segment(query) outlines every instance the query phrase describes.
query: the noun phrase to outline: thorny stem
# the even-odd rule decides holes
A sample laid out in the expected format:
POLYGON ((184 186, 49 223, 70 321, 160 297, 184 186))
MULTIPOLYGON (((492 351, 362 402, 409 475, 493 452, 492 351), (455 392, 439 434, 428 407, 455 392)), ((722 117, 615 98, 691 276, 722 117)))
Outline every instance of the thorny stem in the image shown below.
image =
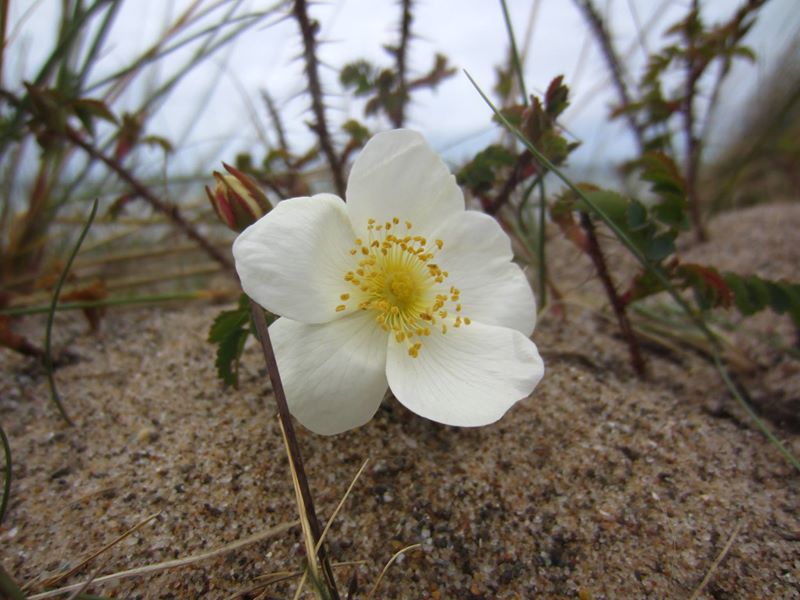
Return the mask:
POLYGON ((80 147, 93 158, 102 162, 114 172, 134 190, 136 194, 147 202, 155 209, 165 215, 191 239, 195 241, 206 253, 228 271, 234 271, 234 265, 230 258, 201 234, 193 224, 186 220, 176 205, 167 203, 157 197, 116 160, 106 155, 92 144, 88 142, 74 129, 67 127, 65 131, 66 137, 74 144, 80 147))
POLYGON ((345 194, 346 187, 343 172, 343 165, 333 146, 325 115, 325 108, 322 98, 323 94, 318 71, 319 64, 316 53, 315 26, 308 17, 306 0, 295 0, 293 13, 299 24, 304 45, 304 55, 309 92, 311 97, 312 110, 316 120, 312 127, 317 136, 321 149, 329 164, 337 193, 343 198, 345 194))
POLYGON ((405 121, 405 111, 407 96, 407 90, 406 73, 408 44, 410 36, 412 17, 412 0, 402 0, 401 38, 397 51, 397 64, 399 100, 397 112, 390 116, 392 120, 394 127, 398 128, 402 127, 405 121))
MULTIPOLYGON (((250 302, 251 312, 258 338, 261 344, 269 376, 271 381, 281 423, 285 431, 288 451, 296 472, 301 494, 306 511, 306 517, 309 523, 315 544, 319 542, 321 535, 321 528, 316 514, 295 431, 288 407, 273 348, 270 339, 267 325, 263 310, 252 298, 250 302)), ((340 600, 332 571, 324 546, 320 546, 318 554, 329 591, 333 600, 340 600)))
POLYGON ((595 267, 599 277, 605 289, 619 324, 620 329, 629 349, 631 364, 639 377, 643 378, 646 371, 645 365, 638 342, 627 316, 624 303, 617 292, 607 267, 606 261, 596 235, 594 226, 589 215, 581 210, 580 215, 581 225, 587 235, 587 251, 595 267))
MULTIPOLYGON (((701 149, 699 141, 695 134, 695 124, 694 101, 698 81, 704 70, 704 61, 696 56, 695 35, 687 29, 686 34, 687 46, 687 70, 685 96, 683 110, 683 117, 684 133, 686 140, 686 187, 688 204, 690 215, 694 227, 695 239, 699 243, 707 240, 707 234, 702 222, 697 191, 697 175, 701 149)), ((691 22, 697 17, 699 9, 698 0, 693 0, 691 12, 694 17, 690 17, 687 23, 687 28, 692 27, 691 22)))
POLYGON ((490 215, 496 215, 499 211, 510 199, 512 193, 525 177, 524 176, 525 171, 531 165, 532 157, 530 151, 524 150, 519 156, 509 177, 493 201, 484 203, 483 211, 490 215))
MULTIPOLYGON (((631 105, 631 98, 623 76, 623 70, 621 62, 611 41, 610 35, 599 13, 591 0, 575 0, 576 4, 582 10, 591 30, 598 42, 608 67, 611 73, 612 80, 621 104, 621 108, 625 109, 631 105)), ((644 152, 644 131, 632 113, 625 111, 625 117, 636 140, 640 154, 644 152)))

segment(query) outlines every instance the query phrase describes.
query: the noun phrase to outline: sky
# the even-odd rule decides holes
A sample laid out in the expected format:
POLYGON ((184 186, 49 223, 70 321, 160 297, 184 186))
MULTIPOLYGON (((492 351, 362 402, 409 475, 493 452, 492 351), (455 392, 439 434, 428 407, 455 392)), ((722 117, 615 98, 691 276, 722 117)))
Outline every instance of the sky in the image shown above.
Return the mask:
MULTIPOLYGON (((171 174, 214 168, 221 160, 232 161, 238 152, 251 151, 257 162, 265 154, 261 136, 272 136, 260 93, 266 89, 279 106, 291 138, 299 151, 312 141, 305 123, 311 119, 300 60, 301 45, 295 21, 276 16, 244 34, 191 72, 161 105, 148 124, 147 133, 161 135, 175 142, 180 150, 167 161, 171 174)), ((555 76, 563 74, 572 94, 572 103, 561 123, 582 145, 569 161, 574 165, 601 167, 632 155, 634 143, 621 122, 608 120, 609 107, 616 101, 604 62, 574 3, 568 0, 508 0, 508 4, 518 44, 525 50, 524 74, 529 91, 540 95, 555 76)), ((436 52, 445 54, 453 66, 467 70, 487 92, 495 85, 495 67, 504 62, 508 40, 500 3, 494 0, 420 0, 416 6, 409 65, 412 75, 426 72, 436 52)), ((362 104, 345 94, 337 83, 337 68, 361 57, 383 65, 391 60, 381 47, 396 41, 400 14, 398 0, 330 0, 312 6, 311 15, 320 22, 320 56, 325 65, 322 71, 331 123, 341 123, 348 117, 362 118, 362 104)), ((460 162, 499 136, 489 109, 460 70, 435 91, 417 94, 410 108, 407 126, 419 130, 452 163, 460 162)), ((755 64, 738 64, 724 93, 713 143, 722 144, 751 92, 765 79, 775 58, 800 31, 800 17, 794 0, 771 0, 747 40, 759 56, 755 64)), ((644 65, 645 51, 661 46, 665 29, 683 15, 689 0, 596 0, 604 11, 615 41, 635 79, 644 65)), ((160 35, 165 25, 189 4, 189 0, 125 0, 90 80, 97 81, 122 66, 160 35)), ((30 79, 51 50, 61 2, 54 0, 11 2, 12 39, 7 54, 3 85, 17 90, 23 77, 30 79)), ((190 55, 187 48, 157 65, 114 105, 116 111, 135 107, 156 82, 163 81, 190 55)), ((706 21, 713 22, 728 17, 739 3, 732 0, 706 0, 703 4, 706 21)), ((272 7, 275 1, 242 1, 240 13, 272 7)), ((385 121, 366 120, 373 130, 389 128, 385 121)), ((226 4, 209 16, 218 20, 226 4)), ((204 0, 202 7, 217 4, 219 0, 204 0)))

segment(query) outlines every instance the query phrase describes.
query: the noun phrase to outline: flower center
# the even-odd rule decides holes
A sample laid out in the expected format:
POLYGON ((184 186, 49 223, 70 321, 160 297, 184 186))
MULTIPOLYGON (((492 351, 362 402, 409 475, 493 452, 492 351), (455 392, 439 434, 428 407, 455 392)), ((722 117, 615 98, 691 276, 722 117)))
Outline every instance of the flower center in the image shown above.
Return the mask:
POLYGON ((435 254, 444 247, 444 241, 437 239, 430 245, 425 237, 409 235, 413 225, 406 220, 403 234, 396 234, 401 221, 396 217, 390 222, 378 225, 373 218, 367 222, 368 240, 357 238, 350 253, 357 261, 356 267, 345 274, 344 280, 355 288, 339 297, 344 302, 336 307, 337 312, 346 310, 348 301, 354 301, 359 310, 374 311, 376 321, 384 330, 393 334, 397 343, 407 343, 410 356, 417 357, 422 344, 418 339, 430 335, 432 327, 440 327, 442 333, 446 333, 449 325, 456 327, 469 324, 471 319, 461 316, 460 291, 453 286, 446 287, 445 282, 449 274, 434 262, 435 254))

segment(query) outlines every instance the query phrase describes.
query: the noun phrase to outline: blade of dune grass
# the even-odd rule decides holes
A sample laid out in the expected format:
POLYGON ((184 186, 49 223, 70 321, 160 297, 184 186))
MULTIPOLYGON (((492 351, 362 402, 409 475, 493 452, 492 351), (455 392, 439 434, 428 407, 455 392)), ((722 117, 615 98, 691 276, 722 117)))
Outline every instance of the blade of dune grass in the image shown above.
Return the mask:
POLYGON ((95 200, 85 224, 60 276, 53 294, 45 332, 45 367, 52 399, 62 417, 69 425, 74 425, 64 409, 56 387, 53 370, 51 350, 52 328, 59 296, 64 282, 82 243, 85 238, 97 212, 99 201, 95 200))

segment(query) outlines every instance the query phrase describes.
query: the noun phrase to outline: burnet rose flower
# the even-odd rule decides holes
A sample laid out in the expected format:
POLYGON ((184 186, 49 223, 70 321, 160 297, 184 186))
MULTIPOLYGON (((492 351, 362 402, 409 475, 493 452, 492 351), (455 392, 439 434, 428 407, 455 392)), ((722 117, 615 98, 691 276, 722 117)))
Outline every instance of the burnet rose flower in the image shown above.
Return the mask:
POLYGON ((369 141, 353 165, 347 185, 346 202, 332 194, 287 199, 241 233, 232 248, 244 292, 265 308, 280 316, 269 329, 290 411, 304 426, 319 434, 335 434, 364 424, 374 416, 388 387, 401 404, 425 418, 455 426, 478 426, 495 422, 517 401, 529 395, 543 376, 543 362, 530 336, 535 326, 536 302, 524 273, 512 261, 511 241, 495 220, 484 213, 465 210, 463 195, 452 174, 420 134, 406 129, 378 134, 369 141))

